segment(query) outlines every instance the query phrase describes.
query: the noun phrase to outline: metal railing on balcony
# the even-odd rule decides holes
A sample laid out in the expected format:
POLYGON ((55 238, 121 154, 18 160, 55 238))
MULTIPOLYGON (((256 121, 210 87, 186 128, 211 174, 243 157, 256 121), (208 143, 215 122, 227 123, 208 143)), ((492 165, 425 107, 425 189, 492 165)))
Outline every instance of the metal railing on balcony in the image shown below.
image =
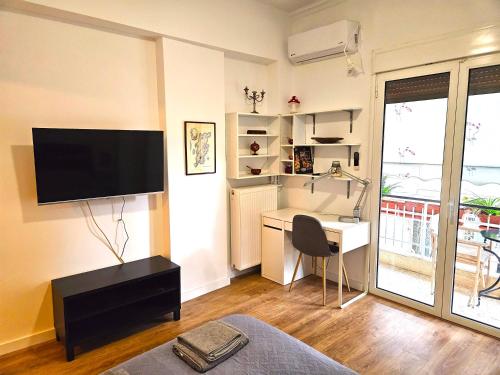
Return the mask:
MULTIPOLYGON (((379 245, 382 250, 422 258, 430 261, 432 254, 431 233, 432 230, 437 230, 440 207, 439 201, 429 199, 425 199, 395 195, 384 195, 381 200, 380 215, 379 245)), ((480 225, 481 229, 500 228, 500 216, 488 215, 478 215, 481 221, 480 225)), ((471 204, 461 204, 459 217, 462 218, 465 209, 473 209, 477 210, 488 209, 497 209, 494 207, 488 207, 471 204)))

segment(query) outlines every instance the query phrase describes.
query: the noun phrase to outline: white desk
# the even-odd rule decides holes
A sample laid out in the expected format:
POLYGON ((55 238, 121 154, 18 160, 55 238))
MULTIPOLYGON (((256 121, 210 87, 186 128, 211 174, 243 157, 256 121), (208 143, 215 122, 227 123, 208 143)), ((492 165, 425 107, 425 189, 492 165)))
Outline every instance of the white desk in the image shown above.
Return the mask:
MULTIPOLYGON (((368 262, 365 260, 365 281, 362 293, 346 303, 342 303, 342 288, 343 278, 342 267, 344 254, 369 244, 370 236, 370 222, 361 222, 357 224, 338 222, 338 215, 330 215, 290 208, 267 212, 262 214, 262 276, 286 286, 291 282, 294 267, 298 258, 299 252, 292 246, 291 236, 293 217, 299 214, 312 216, 320 221, 329 241, 338 243, 339 249, 338 257, 339 261, 338 268, 338 306, 342 308, 359 299, 367 294, 368 262)), ((311 262, 304 260, 296 275, 296 280, 312 274, 311 262)))

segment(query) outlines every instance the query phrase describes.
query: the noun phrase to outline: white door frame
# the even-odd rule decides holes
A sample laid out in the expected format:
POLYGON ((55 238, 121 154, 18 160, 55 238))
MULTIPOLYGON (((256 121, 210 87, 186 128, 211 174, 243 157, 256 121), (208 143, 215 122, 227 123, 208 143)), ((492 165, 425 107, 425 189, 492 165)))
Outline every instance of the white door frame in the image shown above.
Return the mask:
POLYGON ((372 128, 372 182, 371 209, 372 235, 370 249, 370 275, 369 292, 374 294, 437 316, 441 316, 442 306, 443 280, 444 272, 446 241, 446 229, 449 211, 443 203, 439 221, 438 252, 436 266, 436 281, 434 294, 435 300, 433 306, 381 289, 377 288, 377 273, 379 230, 380 190, 382 162, 382 149, 385 101, 385 83, 388 81, 448 72, 450 73, 450 81, 448 97, 447 119, 445 132, 441 195, 441 202, 449 203, 450 181, 448 177, 451 173, 450 169, 453 153, 453 146, 459 66, 458 61, 433 64, 414 68, 409 68, 377 75, 375 83, 374 114, 372 128))
POLYGON ((446 260, 445 264, 442 317, 453 322, 484 332, 493 336, 500 337, 500 329, 452 313, 452 302, 454 278, 456 245, 457 235, 457 226, 456 219, 458 215, 460 199, 460 193, 462 178, 462 169, 465 129, 467 109, 469 73, 470 69, 500 64, 500 53, 460 61, 460 67, 458 87, 458 91, 455 132, 453 143, 454 144, 451 177, 450 198, 453 203, 451 210, 449 210, 449 223, 446 235, 446 241, 448 244, 446 251, 446 260))

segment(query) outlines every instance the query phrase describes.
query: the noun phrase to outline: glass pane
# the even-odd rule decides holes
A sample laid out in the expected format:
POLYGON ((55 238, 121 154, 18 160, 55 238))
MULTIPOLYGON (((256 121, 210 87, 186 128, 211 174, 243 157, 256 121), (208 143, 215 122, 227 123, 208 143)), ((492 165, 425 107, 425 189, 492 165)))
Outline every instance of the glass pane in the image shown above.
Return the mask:
POLYGON ((455 259, 452 313, 466 317, 496 327, 500 327, 500 291, 497 284, 500 277, 500 242, 498 234, 500 226, 500 159, 498 149, 500 142, 500 65, 473 69, 469 73, 467 112, 465 130, 464 149, 459 212, 458 219, 455 259))
POLYGON ((430 305, 434 305, 434 284, 440 202, 442 171, 450 73, 441 73, 432 75, 386 82, 380 206, 379 229, 377 287, 430 305))

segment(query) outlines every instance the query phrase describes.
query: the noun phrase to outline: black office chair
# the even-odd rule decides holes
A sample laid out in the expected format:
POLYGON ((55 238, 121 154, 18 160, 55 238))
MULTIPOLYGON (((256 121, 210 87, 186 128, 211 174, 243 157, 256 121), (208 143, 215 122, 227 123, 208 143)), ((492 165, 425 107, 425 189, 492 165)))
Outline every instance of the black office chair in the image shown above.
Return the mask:
MULTIPOLYGON (((294 271, 291 283, 290 282, 289 292, 291 291, 296 274, 303 254, 313 257, 314 261, 314 272, 316 275, 316 263, 317 257, 322 257, 323 281, 323 305, 326 305, 326 258, 339 252, 339 248, 337 244, 330 244, 323 229, 319 220, 313 217, 304 215, 296 215, 293 220, 292 237, 293 246, 300 252, 294 271)), ((350 290, 347 275, 344 265, 342 265, 344 275, 349 292, 350 290)))

